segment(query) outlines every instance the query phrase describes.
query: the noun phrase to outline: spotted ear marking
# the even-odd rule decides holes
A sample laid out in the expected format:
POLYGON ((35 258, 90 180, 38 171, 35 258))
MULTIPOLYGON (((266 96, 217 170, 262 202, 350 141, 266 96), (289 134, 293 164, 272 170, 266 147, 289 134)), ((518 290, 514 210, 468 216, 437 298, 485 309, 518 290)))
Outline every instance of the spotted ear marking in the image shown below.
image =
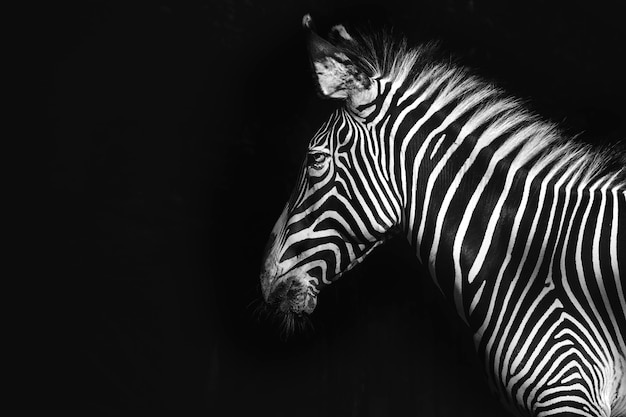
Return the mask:
POLYGON ((323 96, 331 98, 347 99, 359 92, 367 89, 370 85, 370 81, 368 77, 362 73, 354 66, 346 55, 341 53, 337 53, 332 56, 324 57, 313 62, 313 65, 319 88, 323 96))
MULTIPOLYGON (((355 102, 361 101, 358 96, 370 89, 372 83, 370 77, 345 53, 344 49, 322 38, 314 31, 312 18, 308 14, 303 17, 303 26, 309 33, 308 45, 310 58, 314 73, 314 77, 320 93, 323 97, 348 100, 355 102)), ((340 42, 355 42, 343 25, 336 25, 331 30, 331 38, 339 39, 340 42)))

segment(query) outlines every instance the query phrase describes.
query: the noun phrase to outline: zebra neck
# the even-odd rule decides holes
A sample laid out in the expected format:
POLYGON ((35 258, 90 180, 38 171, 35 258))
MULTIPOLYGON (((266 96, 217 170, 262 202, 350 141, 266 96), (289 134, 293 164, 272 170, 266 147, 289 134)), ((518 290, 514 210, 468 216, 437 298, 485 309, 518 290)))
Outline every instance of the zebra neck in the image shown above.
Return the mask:
MULTIPOLYGON (((415 249, 418 257, 428 268, 432 279, 447 298, 455 301, 458 314, 466 321, 469 292, 479 291, 471 282, 467 271, 480 246, 480 238, 487 233, 487 222, 492 205, 479 205, 476 196, 496 194, 498 185, 485 180, 485 174, 489 168, 489 159, 482 156, 472 155, 472 148, 477 148, 476 137, 461 137, 463 130, 453 123, 444 129, 431 129, 430 124, 441 126, 448 115, 444 113, 432 115, 427 123, 422 124, 423 130, 417 129, 407 142, 400 145, 398 151, 400 166, 399 173, 403 200, 405 232, 409 241, 415 249)), ((498 244, 499 236, 492 236, 492 244, 498 244)))
MULTIPOLYGON (((533 264, 544 267, 551 264, 556 249, 544 239, 534 239, 541 243, 531 249, 537 253, 526 253, 527 243, 515 244, 514 234, 555 233, 547 224, 552 208, 562 203, 559 222, 573 221, 573 206, 592 201, 595 192, 597 201, 610 193, 614 202, 624 203, 624 168, 612 172, 605 169, 607 158, 563 138, 554 127, 529 113, 517 102, 485 84, 444 69, 436 68, 407 87, 383 84, 384 95, 370 115, 373 136, 388 157, 381 159, 400 207, 400 223, 421 262, 427 266, 433 279, 445 296, 454 301, 458 313, 466 322, 481 301, 491 298, 495 283, 499 279, 506 256, 517 257, 516 262, 521 262, 521 256, 542 256, 533 264), (544 253, 547 244, 553 248, 544 253)), ((529 273, 502 278, 513 279, 523 285, 535 278, 529 273)), ((538 287, 551 286, 550 282, 538 282, 538 287)), ((530 242, 532 237, 518 241, 530 242)))
POLYGON ((412 93, 402 92, 403 100, 399 100, 394 120, 388 123, 391 163, 401 197, 403 210, 402 223, 409 241, 414 247, 418 257, 428 268, 435 283, 447 298, 455 301, 458 314, 466 321, 477 294, 485 289, 481 280, 491 272, 480 268, 480 277, 474 265, 482 265, 489 248, 506 247, 508 237, 494 230, 492 219, 511 222, 515 199, 499 199, 503 195, 521 195, 523 183, 519 176, 508 175, 536 156, 536 152, 522 151, 528 141, 529 132, 551 139, 550 126, 536 125, 534 121, 511 113, 517 107, 513 101, 494 100, 495 92, 486 88, 468 92, 466 85, 449 85, 445 84, 426 84, 412 93), (488 100, 494 101, 492 106, 482 105, 488 100))

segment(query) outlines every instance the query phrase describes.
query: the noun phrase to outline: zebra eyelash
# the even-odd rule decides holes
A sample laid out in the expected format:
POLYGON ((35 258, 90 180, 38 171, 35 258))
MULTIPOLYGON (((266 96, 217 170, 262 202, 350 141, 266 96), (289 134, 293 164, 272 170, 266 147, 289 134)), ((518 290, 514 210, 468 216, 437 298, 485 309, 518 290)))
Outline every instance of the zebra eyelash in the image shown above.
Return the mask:
POLYGON ((316 170, 320 170, 324 168, 324 165, 330 156, 329 152, 317 150, 311 150, 307 155, 307 167, 316 170))

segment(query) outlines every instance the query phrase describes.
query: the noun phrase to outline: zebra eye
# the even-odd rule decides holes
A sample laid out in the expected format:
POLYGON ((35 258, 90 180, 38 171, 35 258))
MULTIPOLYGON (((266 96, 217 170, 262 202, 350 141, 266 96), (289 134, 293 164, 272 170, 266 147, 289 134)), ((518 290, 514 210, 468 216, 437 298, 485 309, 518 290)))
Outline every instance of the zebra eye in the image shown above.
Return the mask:
POLYGON ((316 170, 319 170, 323 168, 323 165, 329 155, 323 152, 310 152, 307 157, 307 166, 316 170))

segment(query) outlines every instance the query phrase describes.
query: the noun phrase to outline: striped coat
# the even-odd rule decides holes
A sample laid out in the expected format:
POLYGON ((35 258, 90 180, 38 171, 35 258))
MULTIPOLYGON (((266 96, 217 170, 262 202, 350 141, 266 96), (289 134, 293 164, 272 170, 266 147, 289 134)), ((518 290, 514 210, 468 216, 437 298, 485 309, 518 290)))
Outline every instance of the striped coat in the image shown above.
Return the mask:
POLYGON ((393 233, 404 233, 442 293, 454 302, 458 314, 473 331, 475 344, 495 393, 515 414, 539 416, 553 415, 626 416, 626 289, 621 274, 626 268, 626 165, 623 153, 596 150, 567 138, 554 126, 533 115, 516 100, 462 68, 434 58, 430 45, 412 49, 383 35, 353 37, 342 25, 334 27, 329 42, 313 32, 310 18, 305 15, 304 26, 310 30, 309 52, 320 94, 343 102, 312 139, 298 184, 272 232, 261 275, 264 298, 291 325, 314 310, 319 292, 363 259, 393 233))

